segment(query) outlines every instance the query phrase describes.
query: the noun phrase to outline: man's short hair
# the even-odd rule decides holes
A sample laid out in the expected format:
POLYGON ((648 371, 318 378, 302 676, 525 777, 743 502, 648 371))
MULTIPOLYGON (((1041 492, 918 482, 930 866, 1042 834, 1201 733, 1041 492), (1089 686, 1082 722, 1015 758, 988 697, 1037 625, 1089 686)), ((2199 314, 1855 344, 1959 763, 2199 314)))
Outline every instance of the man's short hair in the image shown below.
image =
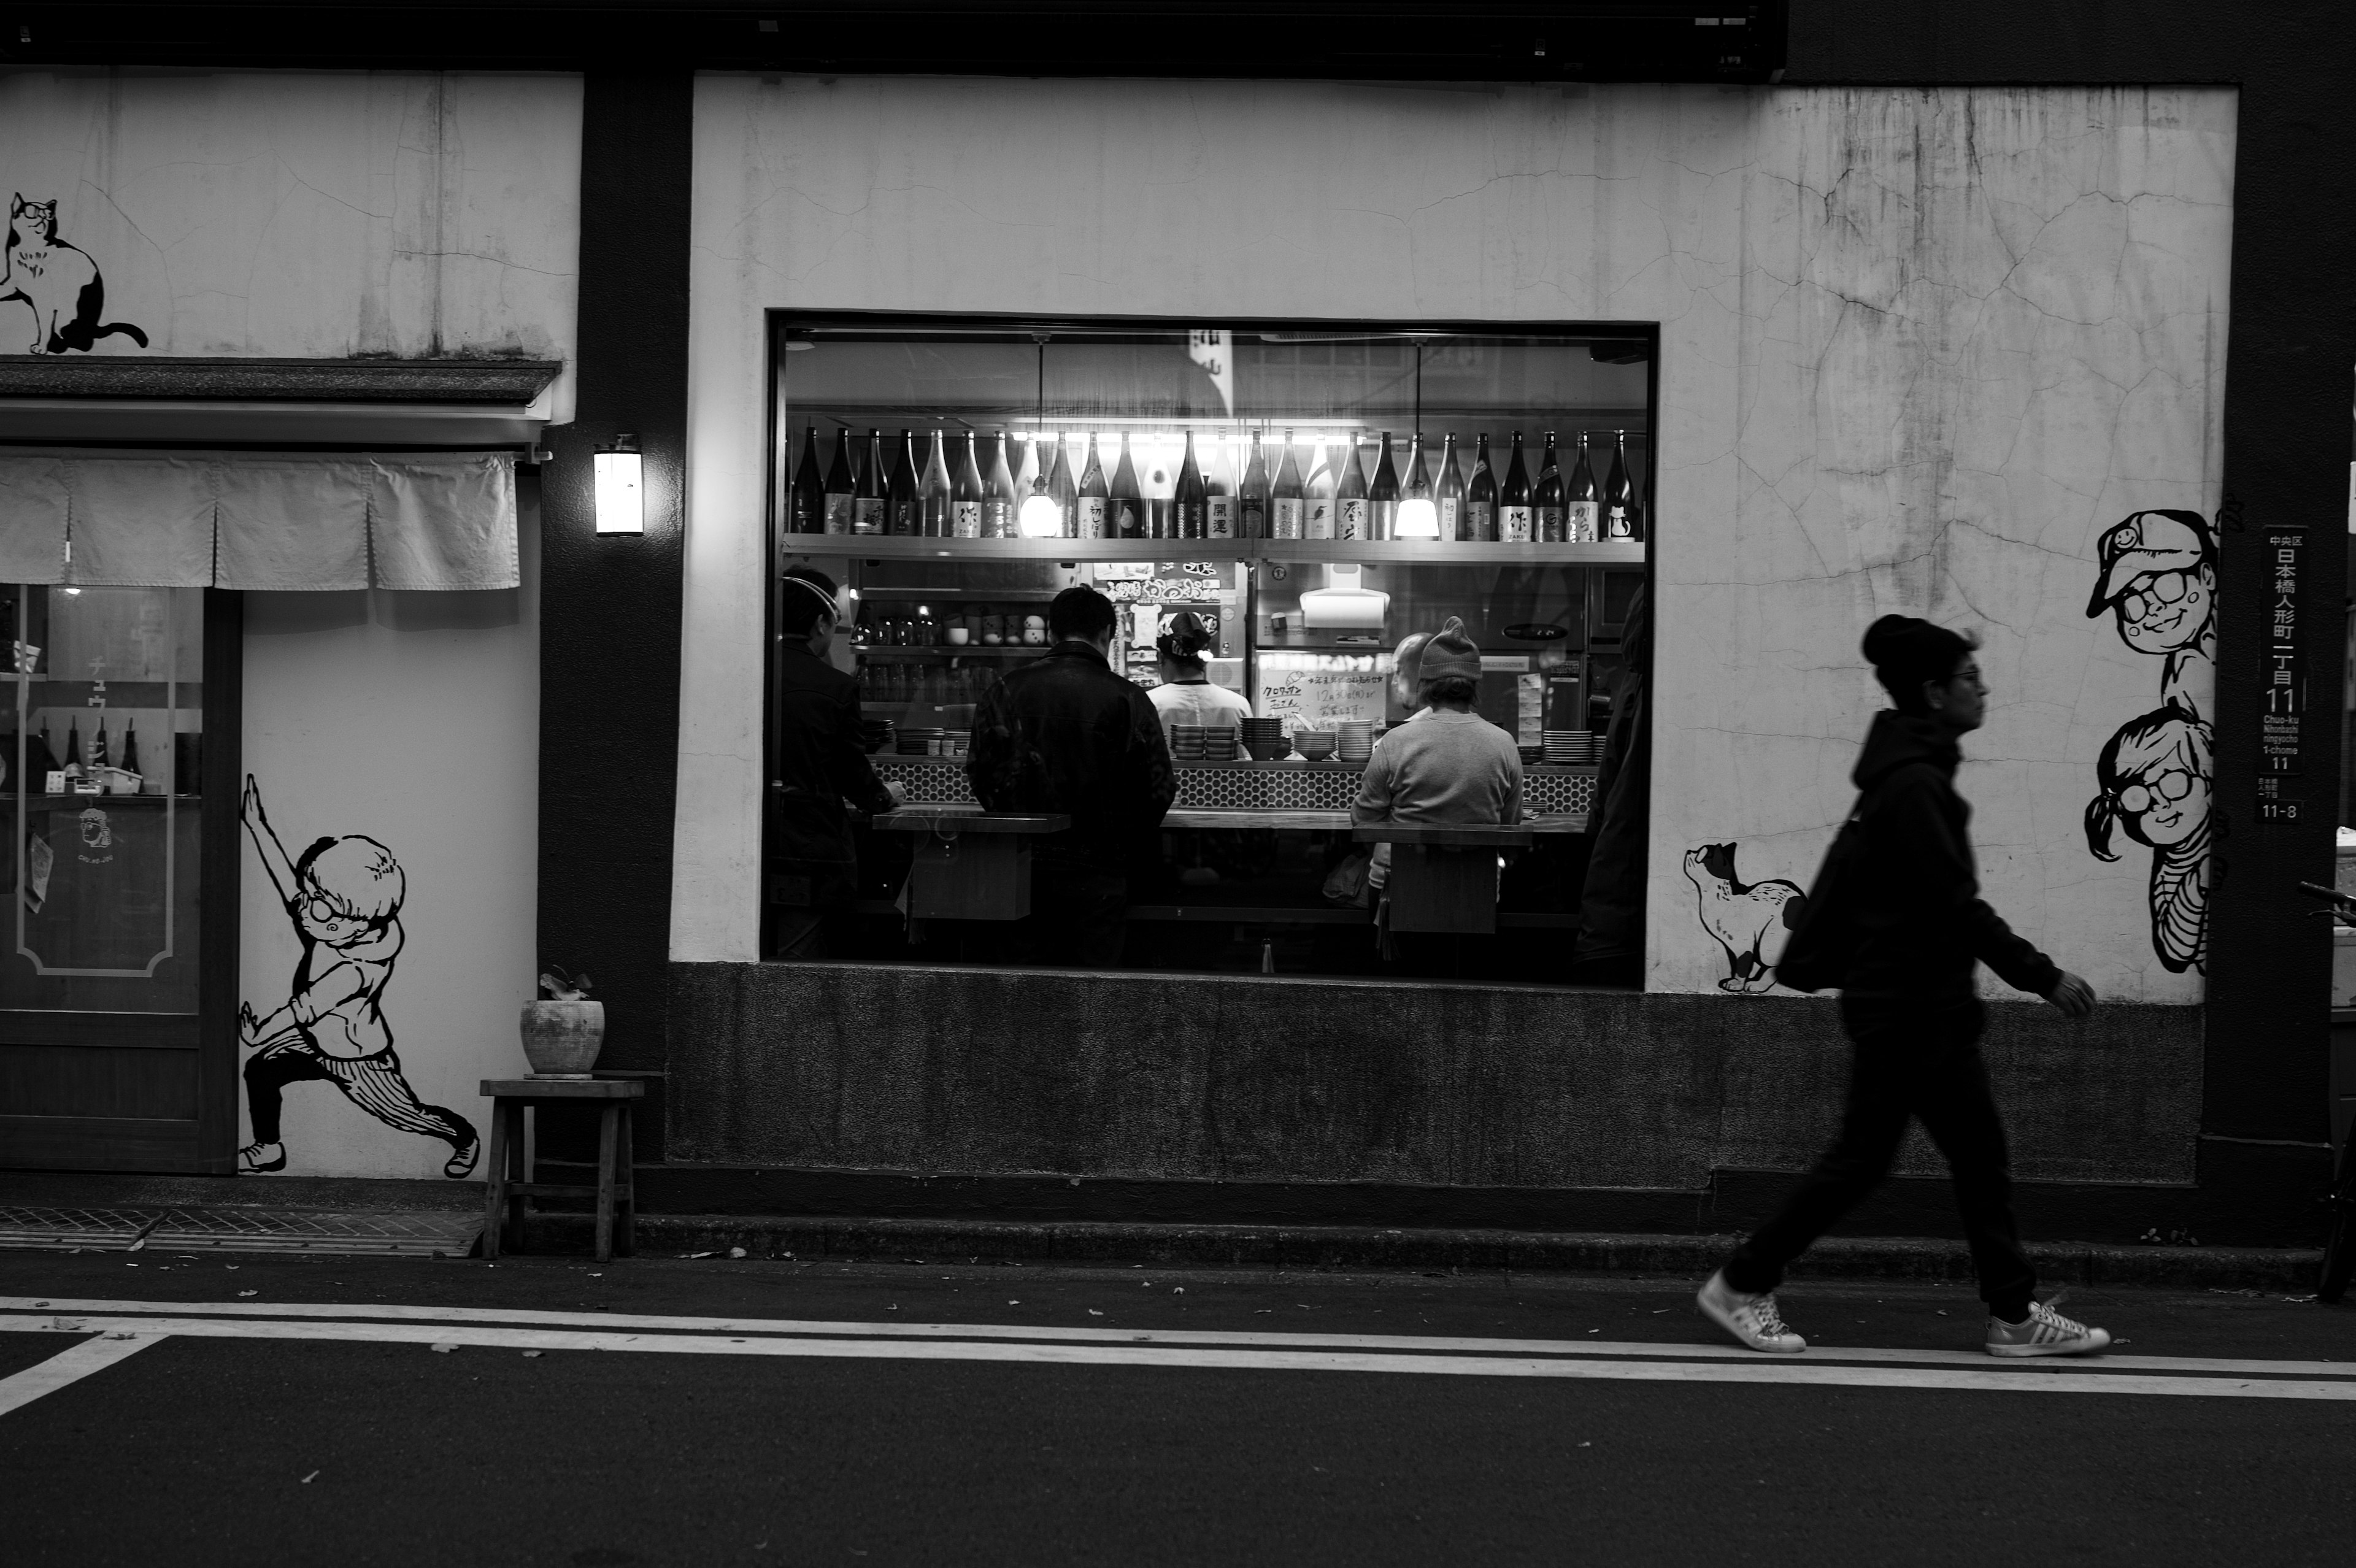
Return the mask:
POLYGON ((1472 703, 1477 699, 1479 682, 1473 677, 1458 675, 1439 677, 1421 682, 1419 695, 1424 704, 1429 707, 1441 702, 1472 703))
POLYGON ((1057 640, 1076 638, 1094 641, 1108 634, 1117 623, 1117 611, 1112 602, 1096 589, 1086 585, 1077 585, 1062 591, 1050 604, 1047 616, 1052 637, 1057 640))
POLYGON ((822 615, 838 614, 838 586, 829 575, 814 569, 799 568, 783 576, 777 625, 787 635, 808 636, 822 615))

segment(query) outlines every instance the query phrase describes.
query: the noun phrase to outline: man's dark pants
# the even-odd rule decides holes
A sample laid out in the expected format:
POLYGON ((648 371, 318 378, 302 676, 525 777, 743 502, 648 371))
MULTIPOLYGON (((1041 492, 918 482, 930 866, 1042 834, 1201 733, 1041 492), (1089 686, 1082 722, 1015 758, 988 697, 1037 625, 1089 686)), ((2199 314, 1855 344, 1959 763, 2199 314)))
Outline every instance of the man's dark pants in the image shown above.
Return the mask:
POLYGON ((1724 1270, 1729 1286, 1748 1294, 1773 1290, 1787 1266, 1877 1187, 1887 1173, 1911 1117, 1918 1117, 1949 1164, 1983 1297, 1995 1314, 2014 1321, 2025 1315, 2036 1280, 2019 1242, 2004 1132, 1978 1046, 1985 1013, 1976 999, 1904 1003, 1843 999, 1843 1022, 1856 1047, 1851 1083, 1840 1136, 1773 1218, 1738 1250, 1724 1270))
POLYGON ((1020 936, 1023 961, 1048 965, 1100 968, 1116 966, 1120 963, 1127 932, 1128 890, 1126 875, 1084 861, 1038 853, 1033 863, 1032 912, 1020 936))

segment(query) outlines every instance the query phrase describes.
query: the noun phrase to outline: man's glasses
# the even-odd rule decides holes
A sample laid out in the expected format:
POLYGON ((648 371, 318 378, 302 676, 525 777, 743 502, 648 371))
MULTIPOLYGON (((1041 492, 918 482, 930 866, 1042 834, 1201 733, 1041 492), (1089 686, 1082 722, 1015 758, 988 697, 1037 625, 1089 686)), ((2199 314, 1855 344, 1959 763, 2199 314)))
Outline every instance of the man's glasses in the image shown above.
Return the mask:
POLYGON ((2186 597, 2190 586, 2186 574, 2179 571, 2139 576, 2117 603, 2128 620, 2138 620, 2154 610, 2179 603, 2186 597))

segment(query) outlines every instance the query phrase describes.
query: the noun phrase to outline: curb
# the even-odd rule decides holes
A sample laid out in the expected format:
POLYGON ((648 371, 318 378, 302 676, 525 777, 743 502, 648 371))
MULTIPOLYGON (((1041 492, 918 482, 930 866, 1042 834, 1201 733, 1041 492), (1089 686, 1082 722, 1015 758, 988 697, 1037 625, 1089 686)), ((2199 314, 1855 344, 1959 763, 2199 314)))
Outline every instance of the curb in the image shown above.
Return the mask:
MULTIPOLYGON (((1044 1223, 655 1214, 637 1220, 638 1252, 655 1257, 742 1247, 749 1257, 927 1262, 1114 1263, 1226 1268, 1458 1270, 1708 1275, 1740 1241, 1734 1236, 1501 1232, 1475 1230, 1227 1226, 1084 1222, 1044 1223)), ((2026 1248, 2043 1279, 2054 1285, 2314 1291, 2321 1255, 2318 1251, 2049 1243, 2026 1248)), ((1904 1238, 1826 1238, 1792 1272, 1797 1277, 1970 1282, 1975 1276, 1967 1246, 1957 1241, 1904 1238)), ((532 1214, 526 1224, 530 1247, 562 1252, 588 1251, 592 1226, 587 1214, 532 1214)))

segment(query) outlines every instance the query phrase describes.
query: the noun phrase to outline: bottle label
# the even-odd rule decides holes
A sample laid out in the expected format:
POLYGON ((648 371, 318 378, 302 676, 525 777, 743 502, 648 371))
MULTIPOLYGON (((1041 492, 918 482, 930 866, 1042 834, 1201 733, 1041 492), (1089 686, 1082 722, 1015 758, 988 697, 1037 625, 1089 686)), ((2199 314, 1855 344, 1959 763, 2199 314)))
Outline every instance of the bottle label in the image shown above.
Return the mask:
POLYGON ((1304 517, 1306 503, 1301 498, 1276 498, 1271 503, 1274 539, 1297 539, 1304 537, 1304 517))
POLYGON ((1205 517, 1207 537, 1215 539, 1231 539, 1236 537, 1236 523, 1238 510, 1237 498, 1230 496, 1214 496, 1207 499, 1205 517))
POLYGON ((1368 502, 1361 498, 1337 500, 1335 504, 1333 537, 1344 539, 1360 539, 1367 538, 1367 524, 1368 502))
POLYGON ((1499 509, 1499 538, 1501 542, 1516 543, 1530 543, 1534 508, 1525 506, 1505 506, 1499 509))
POLYGON ((823 499, 814 506, 805 499, 797 498, 791 508, 789 532, 806 534, 823 532, 823 499))
POLYGON ((1624 539, 1630 538, 1632 533, 1629 509, 1625 506, 1614 505, 1606 508, 1605 523, 1608 530, 1607 537, 1615 539, 1624 539))
POLYGON ((982 522, 983 504, 978 501, 958 501, 952 504, 953 537, 963 539, 977 539, 982 537, 982 522))
POLYGON ((1366 539, 1387 541, 1397 537, 1397 517, 1400 504, 1393 499, 1368 502, 1367 526, 1366 539))
POLYGON ((853 504, 854 498, 849 494, 830 494, 825 496, 824 510, 825 523, 824 531, 830 535, 848 534, 852 531, 853 504))
POLYGON ((1082 496, 1077 499, 1077 538, 1090 539, 1100 539, 1106 537, 1108 503, 1107 498, 1100 496, 1082 496))
POLYGON ((1312 497, 1305 500, 1303 517, 1304 538, 1314 539, 1333 539, 1334 527, 1334 507, 1332 498, 1312 497))
POLYGON ((1542 507, 1536 509, 1537 537, 1540 542, 1559 543, 1568 541, 1565 508, 1558 507, 1542 507))
POLYGON ((922 532, 921 508, 916 501, 908 499, 891 508, 889 530, 894 536, 914 536, 922 532))
POLYGON ((1145 537, 1145 521, 1141 499, 1135 497, 1119 497, 1113 500, 1110 517, 1111 537, 1133 539, 1145 537))
POLYGON ((1472 541, 1493 542, 1497 539, 1496 508, 1493 503, 1468 501, 1465 505, 1465 528, 1462 538, 1472 541))
POLYGON ((1444 540, 1459 539, 1462 501, 1460 496, 1440 496, 1436 503, 1439 518, 1440 538, 1444 540))
POLYGON ((1255 539, 1267 537, 1268 505, 1265 499, 1258 497, 1243 497, 1239 508, 1240 532, 1237 537, 1255 539))
POLYGON ((859 534, 880 534, 884 531, 885 502, 883 497, 857 497, 853 503, 852 531, 859 534))
POLYGON ((1570 502, 1567 508, 1567 538, 1569 542, 1592 543, 1598 539, 1598 504, 1592 501, 1570 502))
POLYGON ((989 498, 982 503, 981 537, 991 539, 1004 539, 1013 536, 1012 517, 1013 510, 1012 503, 1001 498, 989 498))

